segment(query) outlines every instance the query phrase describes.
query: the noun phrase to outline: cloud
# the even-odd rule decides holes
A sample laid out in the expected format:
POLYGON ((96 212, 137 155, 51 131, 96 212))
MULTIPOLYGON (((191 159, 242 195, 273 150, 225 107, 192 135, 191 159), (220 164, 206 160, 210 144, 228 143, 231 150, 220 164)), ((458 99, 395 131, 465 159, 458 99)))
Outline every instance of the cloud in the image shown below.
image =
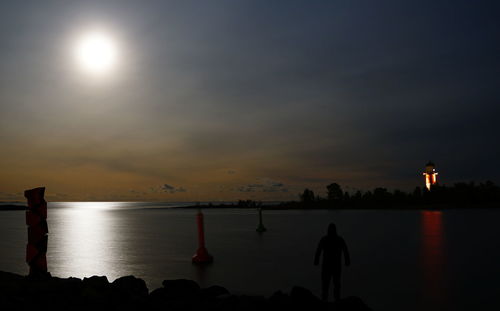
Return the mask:
POLYGON ((161 186, 161 189, 165 191, 171 191, 175 190, 175 187, 167 184, 163 184, 165 185, 161 186))
POLYGON ((158 187, 158 190, 161 192, 174 194, 173 193, 185 192, 187 191, 185 188, 181 187, 177 187, 167 184, 163 184, 163 185, 158 187))
MULTIPOLYGON (((381 4, 373 1, 364 3, 329 1, 283 3, 270 6, 266 1, 238 2, 217 6, 207 3, 174 5, 166 1, 148 5, 138 1, 129 1, 119 9, 127 19, 119 27, 138 45, 128 66, 121 82, 98 89, 83 87, 63 71, 48 42, 56 42, 61 35, 60 23, 44 23, 49 15, 71 19, 81 11, 49 0, 39 4, 42 14, 7 14, 24 11, 21 2, 11 2, 12 10, 1 10, 0 31, 5 49, 0 49, 2 74, 0 85, 0 142, 2 146, 0 184, 20 185, 29 180, 45 180, 56 188, 68 189, 67 180, 73 180, 71 187, 106 194, 119 185, 124 190, 140 185, 153 186, 145 191, 153 197, 187 191, 181 187, 163 187, 162 181, 181 182, 206 201, 211 196, 209 189, 194 187, 198 183, 214 185, 227 180, 227 196, 249 191, 257 197, 298 191, 306 187, 323 187, 333 181, 366 189, 378 186, 411 189, 422 182, 420 169, 430 158, 437 164, 444 182, 471 179, 500 181, 500 170, 496 169, 500 151, 497 116, 500 112, 500 90, 497 85, 498 58, 497 19, 490 5, 480 4, 472 6, 465 1, 454 2, 453 10, 448 10, 446 0, 427 4, 399 2, 381 4), (287 185, 252 180, 250 176, 271 176, 286 181, 287 185), (10 31, 20 24, 44 27, 22 27, 21 34, 10 31), (153 19, 163 31, 150 31, 153 19), (40 136, 52 139, 35 140, 40 136), (41 106, 45 113, 37 113, 41 106)), ((79 189, 71 198, 86 195, 79 189)), ((0 194, 4 198, 18 197, 13 194, 0 194)), ((102 11, 107 12, 110 6, 102 4, 102 11)))
POLYGON ((134 195, 139 196, 147 195, 148 193, 144 191, 140 190, 131 189, 127 191, 129 192, 129 193, 134 195))
POLYGON ((263 179, 259 179, 259 182, 240 186, 235 189, 234 190, 238 192, 288 192, 288 188, 285 187, 284 183, 265 178, 263 179))

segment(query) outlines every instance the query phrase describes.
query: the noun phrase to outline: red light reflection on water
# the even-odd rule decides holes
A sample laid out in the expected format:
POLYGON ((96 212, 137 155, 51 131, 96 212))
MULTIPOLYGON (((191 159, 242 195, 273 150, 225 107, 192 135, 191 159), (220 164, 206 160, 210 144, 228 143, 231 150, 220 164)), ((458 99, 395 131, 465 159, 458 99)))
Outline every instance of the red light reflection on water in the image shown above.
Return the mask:
POLYGON ((444 238, 443 231, 442 212, 438 211, 422 211, 422 240, 421 257, 423 277, 423 287, 422 291, 424 304, 431 303, 433 307, 442 306, 446 306, 446 286, 444 269, 445 265, 444 238))

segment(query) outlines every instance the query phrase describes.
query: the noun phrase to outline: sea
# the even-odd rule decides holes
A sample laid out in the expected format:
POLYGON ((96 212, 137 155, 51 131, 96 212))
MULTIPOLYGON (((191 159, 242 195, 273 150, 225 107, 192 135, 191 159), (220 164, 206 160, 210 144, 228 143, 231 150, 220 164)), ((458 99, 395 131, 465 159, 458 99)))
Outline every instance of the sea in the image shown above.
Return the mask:
MULTIPOLYGON (((191 263, 198 246, 196 217, 199 210, 191 208, 182 208, 190 203, 70 202, 50 202, 48 210, 49 242, 47 254, 48 268, 53 276, 82 278, 94 275, 106 275, 110 281, 125 275, 134 275, 145 280, 150 290, 160 287, 163 279, 193 279, 203 287, 220 284, 235 294, 271 296, 275 291, 289 292, 293 286, 306 287, 319 297, 321 293, 320 267, 313 265, 314 255, 319 240, 325 234, 330 223, 335 223, 339 234, 345 239, 351 256, 351 265, 342 269, 342 297, 357 296, 375 310, 498 310, 500 306, 500 209, 463 208, 440 210, 263 210, 263 224, 268 230, 260 235, 256 230, 259 219, 257 209, 219 208, 203 207, 206 247, 215 260, 211 265, 200 267, 191 263)), ((24 211, 1 211, 0 216, 0 270, 24 274, 29 271, 25 261, 27 230, 24 211)))

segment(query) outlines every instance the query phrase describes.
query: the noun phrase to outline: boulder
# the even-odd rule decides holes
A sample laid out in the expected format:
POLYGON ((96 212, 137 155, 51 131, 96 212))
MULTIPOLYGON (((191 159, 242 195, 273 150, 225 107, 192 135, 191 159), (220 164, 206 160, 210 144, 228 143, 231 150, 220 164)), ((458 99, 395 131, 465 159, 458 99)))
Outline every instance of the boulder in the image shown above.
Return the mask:
POLYGON ((230 295, 220 298, 216 299, 216 301, 214 304, 214 309, 220 311, 244 310, 248 310, 245 308, 241 306, 239 297, 234 295, 230 295))
POLYGON ((281 291, 277 291, 271 295, 268 300, 269 306, 270 306, 272 310, 289 310, 292 308, 293 304, 291 297, 281 291))
POLYGON ((178 279, 174 280, 164 280, 162 283, 165 290, 164 293, 167 299, 183 299, 199 295, 200 291, 200 287, 195 281, 183 279, 178 279))
POLYGON ((207 288, 204 288, 200 290, 200 294, 205 297, 214 298, 219 297, 225 295, 229 295, 229 291, 225 288, 221 286, 215 285, 214 285, 207 288))
POLYGON ((246 310, 262 310, 266 309, 267 304, 267 300, 265 297, 261 296, 255 296, 241 295, 243 296, 239 296, 239 303, 241 307, 241 309, 246 310))
POLYGON ((91 276, 93 277, 83 279, 82 284, 81 297, 84 304, 89 305, 100 304, 104 304, 108 305, 110 301, 111 293, 111 288, 106 276, 91 276))
POLYGON ((108 288, 109 284, 108 280, 106 276, 92 276, 89 278, 84 278, 83 281, 83 285, 86 287, 93 287, 91 288, 101 289, 108 288))
POLYGON ((305 310, 371 311, 359 297, 348 297, 333 303, 323 302, 308 290, 297 286, 293 287, 289 295, 279 291, 267 298, 260 296, 231 295, 228 290, 220 286, 213 286, 201 289, 196 282, 184 279, 172 280, 164 280, 163 287, 153 290, 148 296, 148 290, 144 281, 133 276, 121 277, 110 284, 105 276, 95 276, 81 280, 76 278, 67 279, 54 277, 46 279, 33 279, 0 271, 0 310, 88 310, 94 308, 116 310, 211 310, 217 311, 232 310, 305 310))
POLYGON ((207 309, 205 303, 209 301, 202 298, 199 286, 196 282, 188 280, 181 279, 179 280, 167 280, 163 282, 164 287, 162 288, 156 289, 149 294, 149 305, 154 309, 183 310, 190 310, 207 309))
POLYGON ((344 298, 334 303, 335 310, 342 311, 370 311, 373 309, 371 309, 363 302, 361 298, 353 296, 345 298, 344 298))
POLYGON ((141 279, 130 275, 131 276, 127 276, 121 277, 117 279, 111 283, 111 288, 117 293, 121 295, 131 297, 129 298, 136 299, 143 298, 147 297, 149 292, 147 287, 145 281, 141 279))
POLYGON ((20 281, 24 279, 24 277, 20 275, 8 272, 6 272, 0 271, 0 284, 8 283, 13 282, 20 281))
POLYGON ((309 290, 302 287, 296 286, 294 286, 291 291, 290 293, 291 299, 294 305, 300 307, 316 308, 323 303, 323 302, 310 291, 309 290))

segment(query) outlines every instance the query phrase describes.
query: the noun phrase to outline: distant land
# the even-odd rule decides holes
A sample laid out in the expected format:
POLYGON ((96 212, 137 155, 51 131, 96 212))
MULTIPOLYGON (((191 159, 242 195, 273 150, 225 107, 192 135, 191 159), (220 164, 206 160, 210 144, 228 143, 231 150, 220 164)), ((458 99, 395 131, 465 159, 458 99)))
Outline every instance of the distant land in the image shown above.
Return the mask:
MULTIPOLYGON (((278 202, 263 202, 251 200, 241 200, 234 202, 195 203, 176 207, 163 207, 167 208, 257 208, 278 210, 293 209, 434 209, 457 208, 495 208, 500 207, 500 188, 490 181, 482 183, 467 182, 457 183, 452 186, 440 185, 436 184, 431 186, 429 191, 426 187, 417 187, 411 192, 405 192, 397 189, 392 191, 379 187, 369 191, 363 192, 359 190, 354 193, 344 192, 339 184, 333 183, 326 186, 327 196, 323 197, 317 195, 311 190, 306 188, 298 197, 298 201, 278 202)), ((28 208, 21 202, 0 202, 0 210, 25 210, 28 208)))
POLYGON ((24 205, 14 204, 0 204, 0 210, 26 210, 27 208, 28 207, 24 205))
MULTIPOLYGON (((298 201, 283 202, 275 205, 268 205, 249 200, 245 201, 239 201, 237 207, 260 207, 264 209, 431 209, 454 208, 472 208, 479 207, 483 208, 500 207, 500 187, 496 186, 492 181, 487 181, 483 183, 467 182, 456 183, 452 186, 435 184, 431 185, 428 190, 426 187, 417 187, 411 192, 406 192, 399 190, 390 191, 385 188, 378 187, 370 191, 363 192, 358 190, 354 193, 344 192, 339 184, 333 183, 326 186, 327 192, 327 197, 321 197, 317 195, 311 190, 306 188, 300 196, 298 201)), ((216 207, 225 207, 223 204, 216 207)))

